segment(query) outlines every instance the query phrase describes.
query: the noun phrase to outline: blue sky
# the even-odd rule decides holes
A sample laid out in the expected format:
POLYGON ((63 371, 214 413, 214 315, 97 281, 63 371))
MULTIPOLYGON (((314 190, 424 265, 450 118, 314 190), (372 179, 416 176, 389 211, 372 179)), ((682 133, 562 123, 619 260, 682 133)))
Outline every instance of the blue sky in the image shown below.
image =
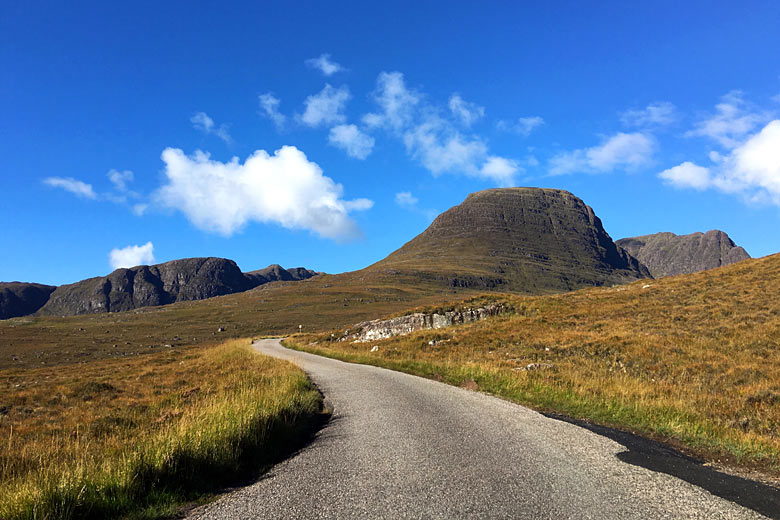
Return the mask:
POLYGON ((776 2, 569 2, 461 2, 295 2, 183 2, 81 3, 77 6, 32 1, 8 3, 0 19, 0 179, 3 250, 0 279, 60 284, 109 273, 114 266, 196 256, 220 256, 235 259, 244 271, 276 263, 333 272, 357 269, 379 260, 426 228, 435 214, 461 202, 471 192, 498 186, 535 186, 568 189, 594 208, 613 239, 668 230, 679 234, 720 228, 755 257, 780 252, 780 4, 776 2))

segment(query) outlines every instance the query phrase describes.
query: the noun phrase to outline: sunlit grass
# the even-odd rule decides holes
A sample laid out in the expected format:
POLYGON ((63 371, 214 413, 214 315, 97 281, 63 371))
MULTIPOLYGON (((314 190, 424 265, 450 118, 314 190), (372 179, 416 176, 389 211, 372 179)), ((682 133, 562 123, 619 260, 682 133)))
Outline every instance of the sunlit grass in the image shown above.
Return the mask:
POLYGON ((314 425, 321 408, 321 397, 300 369, 288 363, 259 355, 250 348, 248 340, 233 340, 214 347, 182 352, 174 349, 137 359, 94 362, 74 370, 63 368, 27 370, 3 378, 6 413, 0 420, 0 519, 140 517, 154 517, 171 512, 183 502, 201 498, 238 479, 252 474, 294 448, 314 425))

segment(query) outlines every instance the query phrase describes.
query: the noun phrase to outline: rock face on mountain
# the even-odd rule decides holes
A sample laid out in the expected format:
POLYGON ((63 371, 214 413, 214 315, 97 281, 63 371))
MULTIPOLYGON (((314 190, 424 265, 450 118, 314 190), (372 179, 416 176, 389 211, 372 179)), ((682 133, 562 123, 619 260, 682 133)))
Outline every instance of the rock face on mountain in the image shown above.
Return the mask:
POLYGON ((276 265, 244 275, 233 260, 211 257, 182 259, 151 266, 139 266, 128 269, 119 269, 104 277, 98 277, 59 287, 52 292, 47 303, 38 312, 47 315, 69 315, 124 311, 146 306, 161 305, 182 301, 197 300, 249 290, 259 285, 277 280, 297 280, 317 274, 302 268, 296 268, 295 275, 276 265))
POLYGON ((6 319, 31 314, 37 311, 46 303, 50 295, 57 287, 33 283, 11 282, 0 282, 0 319, 6 319))
POLYGON ((320 273, 301 267, 286 269, 277 264, 273 264, 265 268, 245 273, 243 274, 258 285, 260 285, 274 281, 297 281, 307 279, 322 273, 320 273))
POLYGON ((699 232, 687 235, 677 235, 667 232, 621 239, 615 242, 647 266, 654 278, 692 273, 734 263, 751 257, 744 249, 736 245, 724 231, 712 230, 705 233, 699 232))
POLYGON ((367 268, 366 272, 401 273, 416 272, 443 280, 451 286, 495 288, 532 293, 559 292, 587 286, 621 283, 651 276, 646 268, 614 243, 591 208, 571 193, 562 190, 531 188, 508 188, 486 190, 469 195, 464 202, 439 215, 425 231, 383 260, 367 268))

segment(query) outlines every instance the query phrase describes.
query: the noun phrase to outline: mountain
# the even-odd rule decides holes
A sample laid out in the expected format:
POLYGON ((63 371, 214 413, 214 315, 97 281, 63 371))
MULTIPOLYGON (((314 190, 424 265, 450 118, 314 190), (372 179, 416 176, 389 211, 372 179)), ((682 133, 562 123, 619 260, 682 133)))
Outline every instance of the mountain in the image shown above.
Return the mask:
POLYGON ((45 304, 49 297, 56 287, 52 286, 33 283, 11 282, 0 282, 0 319, 4 319, 31 314, 35 312, 45 304))
POLYGON ((92 278, 56 288, 39 311, 41 315, 70 315, 124 311, 147 306, 163 305, 180 301, 198 300, 245 291, 266 283, 279 280, 301 280, 318 274, 303 268, 295 268, 292 273, 276 265, 246 274, 241 271, 233 260, 210 257, 182 259, 156 265, 117 269, 107 276, 92 278))
POLYGON ((748 254, 743 248, 736 245, 724 231, 712 230, 705 233, 699 232, 687 235, 677 235, 667 232, 621 239, 616 242, 646 266, 654 278, 692 273, 726 265, 750 258, 748 254))
POLYGON ((622 283, 650 276, 649 271, 635 259, 614 243, 591 208, 571 193, 561 190, 533 188, 506 188, 481 191, 469 195, 464 202, 439 215, 425 231, 386 258, 366 269, 366 273, 403 274, 415 273, 426 278, 434 278, 454 287, 493 288, 530 293, 561 292, 588 286, 622 283))

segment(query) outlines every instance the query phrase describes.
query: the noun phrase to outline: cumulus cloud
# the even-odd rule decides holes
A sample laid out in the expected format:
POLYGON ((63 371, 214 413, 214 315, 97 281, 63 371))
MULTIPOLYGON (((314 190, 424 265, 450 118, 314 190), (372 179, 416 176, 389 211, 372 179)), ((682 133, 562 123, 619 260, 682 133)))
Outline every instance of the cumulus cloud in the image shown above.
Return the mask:
MULTIPOLYGON (((381 72, 377 79, 377 86, 373 96, 380 110, 365 115, 362 120, 367 126, 385 129, 402 140, 409 155, 418 161, 435 176, 446 173, 461 174, 488 179, 502 185, 512 184, 514 174, 520 167, 513 161, 490 155, 487 144, 480 136, 462 134, 452 119, 446 119, 438 108, 423 102, 424 96, 417 91, 407 88, 401 72, 381 72), (498 158, 504 162, 495 162, 498 158)), ((469 119, 475 117, 475 108, 455 95, 450 100, 450 112, 460 123, 464 123, 462 109, 467 110, 469 119)))
POLYGON ((418 204, 419 200, 408 191, 406 192, 400 192, 395 194, 395 202, 400 206, 410 208, 414 208, 418 204))
POLYGON ((477 104, 465 101, 457 94, 453 94, 450 98, 448 104, 450 110, 453 116, 465 126, 468 127, 484 116, 485 109, 477 104))
POLYGON ((269 119, 274 123, 277 129, 281 129, 286 124, 286 116, 279 112, 280 100, 270 93, 259 94, 258 98, 260 109, 260 114, 269 119))
POLYGON ((620 132, 602 141, 600 145, 594 147, 566 152, 554 156, 550 161, 549 174, 558 175, 578 172, 589 173, 600 173, 613 171, 617 169, 634 170, 649 163, 651 160, 656 148, 655 140, 649 134, 641 133, 624 133, 620 132))
POLYGON ((670 125, 676 121, 678 116, 676 106, 670 102, 656 102, 650 104, 643 109, 633 109, 623 112, 620 117, 623 124, 627 126, 640 127, 648 128, 649 127, 658 127, 670 125))
POLYGON ((328 84, 326 84, 322 91, 314 95, 308 96, 305 101, 305 110, 303 114, 299 116, 299 120, 306 125, 311 127, 315 127, 325 124, 333 124, 345 122, 346 118, 343 112, 347 102, 351 97, 349 90, 346 86, 335 88, 328 84))
POLYGON ((332 128, 329 133, 329 143, 334 146, 342 149, 346 152, 348 156, 359 159, 365 159, 371 152, 375 143, 374 138, 360 131, 356 125, 352 124, 348 125, 339 125, 332 128))
POLYGON ((48 177, 43 180, 43 183, 51 187, 60 188, 82 198, 93 199, 97 199, 97 195, 91 185, 75 179, 71 177, 48 177))
POLYGON ((227 126, 223 124, 218 126, 214 123, 213 119, 203 112, 198 112, 190 118, 190 120, 194 128, 208 135, 215 135, 227 143, 232 142, 232 139, 227 130, 227 126))
POLYGON ((509 132, 513 132, 523 137, 528 137, 537 127, 541 126, 545 123, 543 118, 538 116, 531 116, 527 117, 518 118, 515 122, 508 122, 500 119, 496 124, 496 128, 501 131, 509 132))
POLYGON ((780 206, 780 120, 773 120, 756 133, 748 137, 745 141, 734 148, 728 155, 716 157, 717 161, 712 167, 703 167, 687 162, 659 173, 659 177, 677 188, 716 189, 723 192, 740 194, 748 201, 773 203, 780 206))
POLYGON ((127 268, 143 265, 153 264, 155 261, 152 242, 148 242, 142 246, 132 245, 122 248, 115 248, 110 251, 109 256, 109 261, 112 269, 127 268))
POLYGON ((368 199, 342 200, 343 187, 325 175, 317 164, 308 160, 305 154, 293 146, 284 146, 270 155, 265 150, 256 150, 242 165, 237 157, 227 162, 211 160, 208 154, 200 151, 188 157, 181 149, 168 148, 163 151, 162 159, 165 164, 166 183, 156 192, 154 199, 159 205, 181 211, 198 229, 229 236, 240 230, 250 222, 275 223, 290 229, 306 229, 322 237, 342 241, 357 238, 361 235, 349 212, 368 209, 374 204, 368 199))
POLYGON ((305 60, 306 66, 319 70, 324 76, 329 76, 346 69, 341 65, 330 60, 330 54, 321 54, 319 57, 305 60))
POLYGON ((766 122, 771 118, 765 113, 761 113, 757 111, 743 99, 742 91, 735 90, 722 97, 721 102, 716 105, 716 113, 696 123, 693 130, 688 131, 685 135, 689 137, 701 136, 711 138, 722 146, 729 149, 734 148, 740 144, 748 134, 761 124, 766 122))

